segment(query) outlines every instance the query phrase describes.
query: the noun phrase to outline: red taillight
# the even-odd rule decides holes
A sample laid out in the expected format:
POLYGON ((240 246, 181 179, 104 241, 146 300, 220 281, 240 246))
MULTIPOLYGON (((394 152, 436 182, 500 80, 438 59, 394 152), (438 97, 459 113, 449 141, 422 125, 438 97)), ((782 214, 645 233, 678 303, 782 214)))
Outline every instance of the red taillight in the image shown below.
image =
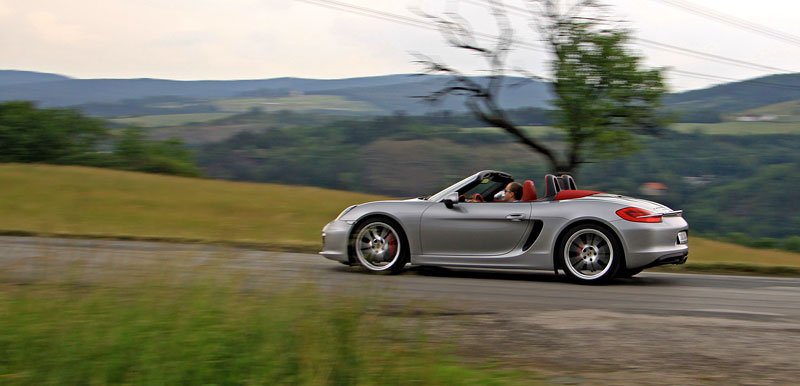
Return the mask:
POLYGON ((655 214, 647 210, 639 208, 633 207, 627 207, 616 211, 616 214, 620 217, 628 221, 634 222, 649 223, 658 223, 662 222, 662 214, 655 214))

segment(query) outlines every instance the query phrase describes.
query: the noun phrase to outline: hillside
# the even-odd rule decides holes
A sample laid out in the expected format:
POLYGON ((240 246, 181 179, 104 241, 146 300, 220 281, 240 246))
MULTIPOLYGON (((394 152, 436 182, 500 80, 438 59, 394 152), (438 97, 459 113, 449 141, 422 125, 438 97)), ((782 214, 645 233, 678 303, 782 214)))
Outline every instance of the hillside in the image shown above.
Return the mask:
POLYGON ((731 114, 728 118, 730 120, 740 120, 738 121, 749 120, 759 122, 800 123, 800 99, 768 105, 731 114))
MULTIPOLYGON (((462 98, 449 98, 441 104, 432 106, 412 97, 427 94, 440 87, 447 78, 443 76, 403 74, 339 79, 319 79, 285 78, 243 80, 213 80, 179 81, 160 79, 72 79, 60 75, 15 71, 0 71, 0 100, 33 100, 44 106, 74 106, 93 114, 97 112, 102 116, 152 115, 178 113, 210 113, 217 112, 209 100, 236 98, 284 97, 302 95, 330 95, 369 105, 371 109, 386 114, 401 110, 413 116, 442 110, 466 112, 462 98), (172 109, 156 105, 142 113, 143 101, 155 98, 174 98, 172 109), (189 111, 184 107, 175 109, 188 99, 189 111)), ((768 105, 800 99, 800 74, 781 74, 719 85, 708 88, 667 95, 664 100, 665 109, 676 113, 681 122, 718 122, 724 115, 768 105)), ((545 82, 531 81, 515 87, 506 87, 501 94, 501 105, 507 108, 534 107, 548 107, 552 94, 545 82)), ((521 78, 507 77, 507 85, 516 84, 521 78)), ((352 115, 363 115, 363 110, 348 113, 352 115)), ((481 77, 473 77, 478 83, 485 80, 481 77)))
POLYGON ((0 70, 0 87, 5 87, 13 85, 17 85, 65 80, 68 80, 69 78, 61 75, 28 71, 8 70, 0 70))
MULTIPOLYGON (((392 75, 328 80, 293 78, 284 78, 249 80, 219 80, 179 81, 159 79, 72 79, 51 74, 51 81, 30 83, 21 81, 24 77, 16 71, 0 71, 0 80, 9 79, 4 87, 0 89, 0 101, 13 100, 30 100, 38 102, 43 106, 70 106, 94 103, 117 103, 128 100, 162 96, 208 99, 232 98, 270 90, 274 92, 316 92, 328 90, 401 84, 420 81, 420 77, 409 75, 392 75)), ((38 74, 35 78, 31 74, 27 79, 44 79, 44 74, 38 74)))
MULTIPOLYGON (((378 196, 307 187, 269 184, 242 183, 163 176, 78 167, 34 165, 0 164, 0 185, 7 188, 0 190, 0 230, 4 233, 20 233, 178 239, 242 242, 253 242, 276 248, 291 248, 312 251, 319 247, 319 233, 322 227, 348 205, 383 198, 378 196)), ((690 263, 737 263, 800 266, 800 254, 770 250, 757 250, 730 244, 708 241, 694 237, 691 242, 692 248, 690 263)))
POLYGON ((675 111, 682 112, 689 112, 704 111, 720 115, 788 101, 800 99, 800 73, 773 75, 743 81, 723 84, 704 89, 690 91, 668 95, 664 100, 665 106, 675 111))
POLYGON ((50 234, 111 236, 252 242, 283 247, 318 248, 321 228, 344 208, 352 204, 379 199, 383 197, 316 188, 268 184, 241 183, 165 176, 79 167, 7 164, 0 165, 0 215, 0 231, 19 231, 50 234))

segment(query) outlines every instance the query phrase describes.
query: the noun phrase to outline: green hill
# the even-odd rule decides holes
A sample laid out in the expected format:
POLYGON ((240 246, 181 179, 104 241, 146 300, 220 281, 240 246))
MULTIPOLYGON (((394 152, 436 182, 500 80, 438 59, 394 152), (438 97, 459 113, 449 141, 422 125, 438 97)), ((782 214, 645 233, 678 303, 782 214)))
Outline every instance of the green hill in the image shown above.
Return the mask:
POLYGON ((731 114, 726 118, 729 120, 746 120, 748 119, 761 122, 800 123, 800 99, 796 100, 768 105, 731 114))
POLYGON ((0 230, 63 235, 118 236, 140 238, 188 239, 214 241, 253 242, 278 246, 311 249, 318 248, 321 228, 344 208, 352 204, 382 198, 377 196, 306 187, 266 184, 242 183, 186 178, 78 167, 35 165, 0 164, 0 230))
POLYGON ((686 120, 690 115, 699 118, 703 116, 719 116, 745 110, 778 103, 800 99, 800 73, 790 74, 773 75, 737 82, 733 82, 702 89, 667 95, 664 99, 664 104, 670 110, 680 114, 684 122, 710 122, 703 120, 686 120))

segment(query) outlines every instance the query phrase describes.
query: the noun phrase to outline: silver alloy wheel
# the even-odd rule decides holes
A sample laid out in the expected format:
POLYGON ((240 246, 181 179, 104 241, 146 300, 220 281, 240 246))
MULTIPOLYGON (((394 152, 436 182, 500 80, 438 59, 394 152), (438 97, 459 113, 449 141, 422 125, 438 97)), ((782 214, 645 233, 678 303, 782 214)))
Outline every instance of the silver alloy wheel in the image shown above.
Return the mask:
POLYGON ((371 271, 382 271, 391 268, 397 261, 401 255, 401 244, 398 234, 392 226, 382 222, 373 222, 364 226, 359 232, 355 239, 355 247, 356 255, 360 263, 371 271))
POLYGON ((613 265, 615 257, 612 244, 606 235, 602 232, 595 229, 590 228, 577 231, 569 238, 565 245, 563 253, 564 262, 566 267, 572 274, 581 279, 586 280, 595 280, 603 277, 606 273, 613 265))

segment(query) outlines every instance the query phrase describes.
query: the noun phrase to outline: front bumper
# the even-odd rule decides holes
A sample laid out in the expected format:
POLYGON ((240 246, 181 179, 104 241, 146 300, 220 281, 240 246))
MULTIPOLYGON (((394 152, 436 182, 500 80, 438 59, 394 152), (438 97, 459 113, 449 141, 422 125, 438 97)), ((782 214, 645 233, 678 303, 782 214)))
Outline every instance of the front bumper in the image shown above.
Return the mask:
POLYGON ((319 254, 329 259, 345 263, 349 263, 348 248, 348 239, 352 225, 340 220, 334 220, 327 224, 322 230, 322 250, 319 254))

